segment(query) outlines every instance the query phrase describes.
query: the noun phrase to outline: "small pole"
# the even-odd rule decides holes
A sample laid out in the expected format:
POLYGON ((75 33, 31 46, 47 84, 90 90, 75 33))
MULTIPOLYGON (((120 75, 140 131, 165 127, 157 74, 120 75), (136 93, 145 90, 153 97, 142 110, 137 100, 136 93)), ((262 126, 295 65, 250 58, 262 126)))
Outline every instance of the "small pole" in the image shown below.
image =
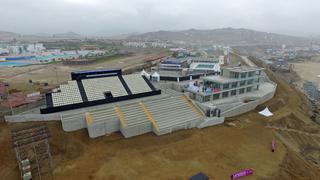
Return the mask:
POLYGON ((10 109, 11 113, 12 116, 14 113, 12 106, 10 93, 9 92, 9 87, 8 89, 9 85, 10 84, 5 84, 7 92, 7 98, 9 102, 10 109))
POLYGON ((56 74, 56 79, 58 85, 59 83, 57 70, 57 67, 54 67, 56 74))

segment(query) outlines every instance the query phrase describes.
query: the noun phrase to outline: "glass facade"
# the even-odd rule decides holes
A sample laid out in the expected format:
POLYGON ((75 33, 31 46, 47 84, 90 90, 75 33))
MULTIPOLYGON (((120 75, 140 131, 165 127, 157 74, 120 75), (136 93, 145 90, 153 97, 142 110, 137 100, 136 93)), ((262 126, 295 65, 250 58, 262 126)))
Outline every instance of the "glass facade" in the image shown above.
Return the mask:
POLYGON ((222 95, 223 98, 228 97, 229 93, 228 90, 227 92, 223 92, 222 95))
POLYGON ((231 96, 235 96, 237 93, 237 91, 236 90, 232 90, 231 92, 231 96))
POLYGON ((245 67, 243 72, 239 71, 236 67, 234 71, 227 69, 221 70, 221 75, 225 77, 226 78, 217 79, 217 81, 209 79, 204 79, 203 83, 202 84, 207 87, 210 88, 220 88, 217 90, 218 89, 213 89, 208 95, 208 92, 207 92, 203 94, 201 99, 204 102, 215 100, 222 98, 226 98, 232 96, 236 96, 239 94, 243 94, 247 92, 251 92, 259 89, 260 78, 261 70, 252 70, 252 67, 246 69, 246 67, 245 67), (230 80, 227 78, 231 78, 230 80))

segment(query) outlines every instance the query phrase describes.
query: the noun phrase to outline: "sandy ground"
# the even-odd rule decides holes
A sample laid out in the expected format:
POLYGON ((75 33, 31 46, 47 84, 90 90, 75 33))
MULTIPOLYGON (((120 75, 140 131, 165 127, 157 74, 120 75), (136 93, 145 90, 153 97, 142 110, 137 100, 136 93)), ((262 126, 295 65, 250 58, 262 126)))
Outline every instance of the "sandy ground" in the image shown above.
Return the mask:
MULTIPOLYGON (((284 81, 275 76, 272 72, 268 71, 269 77, 278 83, 278 87, 275 98, 265 104, 260 106, 255 110, 237 117, 227 119, 236 124, 236 127, 229 127, 224 124, 204 129, 198 129, 186 130, 159 137, 151 133, 129 139, 125 139, 118 133, 90 140, 85 130, 69 133, 64 132, 59 122, 47 123, 51 134, 50 143, 54 166, 53 173, 55 179, 76 179, 81 180, 92 179, 99 180, 106 179, 111 180, 126 179, 135 180, 154 179, 183 180, 200 171, 206 173, 210 178, 219 180, 230 179, 230 173, 246 168, 254 168, 254 175, 243 179, 276 179, 292 179, 296 180, 319 179, 320 173, 317 163, 319 156, 320 143, 318 138, 319 132, 311 128, 319 129, 318 125, 312 123, 307 114, 309 108, 308 103, 302 94, 298 92, 284 81), (267 105, 275 115, 270 118, 261 117, 257 112, 267 105), (272 139, 277 139, 277 149, 275 153, 270 152, 270 144, 272 139), (310 146, 315 148, 305 148, 310 146), (285 135, 288 131, 289 135, 285 135)), ((17 125, 0 124, 0 177, 4 179, 18 179, 19 175, 14 153, 11 146, 10 137, 10 128, 17 125)))
POLYGON ((304 62, 302 63, 294 63, 294 71, 297 72, 301 79, 301 80, 299 83, 300 87, 302 85, 304 80, 307 80, 312 81, 319 84, 320 86, 320 62, 304 62))

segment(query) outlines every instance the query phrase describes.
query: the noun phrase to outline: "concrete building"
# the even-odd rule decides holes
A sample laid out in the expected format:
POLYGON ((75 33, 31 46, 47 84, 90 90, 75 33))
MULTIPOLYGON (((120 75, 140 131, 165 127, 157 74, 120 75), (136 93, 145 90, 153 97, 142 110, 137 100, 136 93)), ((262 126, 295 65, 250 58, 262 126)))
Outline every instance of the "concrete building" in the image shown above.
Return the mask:
POLYGON ((249 111, 254 109, 259 105, 273 98, 276 90, 277 84, 269 80, 267 76, 263 71, 264 68, 243 66, 237 67, 223 67, 221 70, 221 76, 207 76, 203 77, 199 80, 194 80, 187 83, 180 83, 180 87, 184 92, 188 92, 191 99, 195 101, 198 106, 205 112, 206 116, 211 118, 218 117, 232 117, 249 111))
POLYGON ((28 44, 26 48, 27 51, 33 53, 38 53, 43 52, 46 48, 42 45, 44 44, 39 43, 35 43, 33 44, 28 44))
POLYGON ((185 90, 191 92, 191 96, 195 99, 200 102, 205 102, 212 101, 217 99, 224 98, 258 90, 260 85, 262 76, 261 73, 263 68, 243 66, 237 67, 225 67, 221 68, 221 76, 210 76, 202 77, 202 82, 193 84, 191 82, 185 90))

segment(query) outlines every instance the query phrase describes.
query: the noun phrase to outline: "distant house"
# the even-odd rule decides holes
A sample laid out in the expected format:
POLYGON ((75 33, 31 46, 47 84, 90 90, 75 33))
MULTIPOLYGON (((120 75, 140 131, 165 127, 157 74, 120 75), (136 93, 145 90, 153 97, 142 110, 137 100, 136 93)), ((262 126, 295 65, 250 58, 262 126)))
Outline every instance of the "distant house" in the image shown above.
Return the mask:
POLYGON ((305 93, 309 98, 318 102, 320 102, 320 88, 314 83, 309 81, 305 81, 303 85, 303 88, 305 93))
POLYGON ((99 48, 95 45, 83 45, 79 48, 82 50, 98 50, 99 48))

